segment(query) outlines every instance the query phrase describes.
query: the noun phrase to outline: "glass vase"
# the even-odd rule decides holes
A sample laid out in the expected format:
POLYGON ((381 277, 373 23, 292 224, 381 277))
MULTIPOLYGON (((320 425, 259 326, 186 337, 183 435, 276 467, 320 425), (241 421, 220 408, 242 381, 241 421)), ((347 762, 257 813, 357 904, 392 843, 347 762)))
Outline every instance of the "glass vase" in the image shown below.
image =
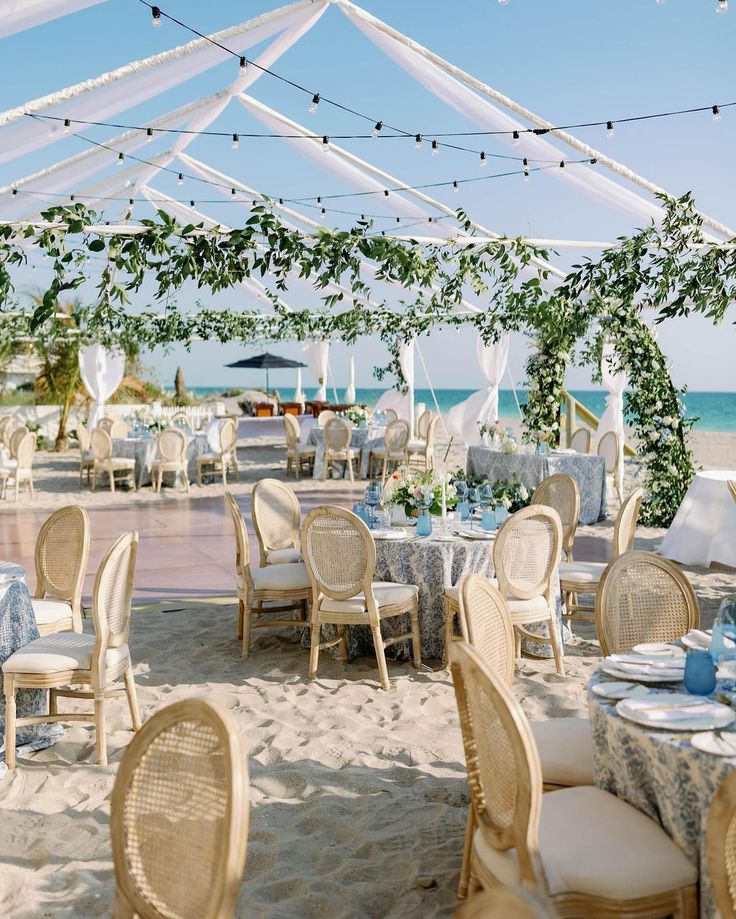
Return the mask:
POLYGON ((416 531, 416 535, 419 537, 429 537, 432 533, 432 518, 428 509, 423 509, 420 514, 417 520, 416 531))

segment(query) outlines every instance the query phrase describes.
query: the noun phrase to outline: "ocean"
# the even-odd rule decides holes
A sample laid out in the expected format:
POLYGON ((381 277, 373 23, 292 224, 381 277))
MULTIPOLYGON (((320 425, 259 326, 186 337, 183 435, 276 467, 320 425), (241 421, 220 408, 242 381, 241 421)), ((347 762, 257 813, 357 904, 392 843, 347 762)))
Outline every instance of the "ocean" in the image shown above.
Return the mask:
MULTIPOLYGON (((697 419, 695 426, 698 431, 736 432, 736 392, 696 392, 686 393, 684 400, 688 417, 697 419)), ((571 394, 600 418, 604 410, 606 394, 603 390, 571 390, 571 394)), ((443 413, 472 394, 474 390, 454 389, 437 389, 435 393, 440 408, 443 413)), ((505 389, 500 391, 499 414, 501 418, 517 418, 518 412, 513 391, 505 389)), ((358 403, 373 406, 383 392, 385 388, 357 388, 356 393, 358 403)), ((417 389, 415 393, 416 403, 426 403, 427 408, 435 409, 430 389, 417 389)), ((192 387, 193 394, 203 397, 224 391, 225 387, 192 387)), ((525 392, 518 389, 517 394, 521 403, 525 400, 525 392)), ((285 386, 281 388, 282 395, 290 395, 290 388, 285 386)), ((338 398, 342 398, 343 389, 338 389, 338 398)))

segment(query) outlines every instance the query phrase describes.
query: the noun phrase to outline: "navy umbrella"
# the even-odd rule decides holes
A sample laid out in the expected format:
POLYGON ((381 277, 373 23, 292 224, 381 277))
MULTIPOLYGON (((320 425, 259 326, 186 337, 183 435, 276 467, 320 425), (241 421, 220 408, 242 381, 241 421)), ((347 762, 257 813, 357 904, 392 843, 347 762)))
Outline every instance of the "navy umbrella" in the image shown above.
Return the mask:
POLYGON ((266 369, 266 391, 269 392, 269 369, 289 369, 306 367, 307 365, 301 362, 289 359, 266 352, 266 353, 249 358, 245 358, 226 365, 228 367, 235 368, 262 369, 266 369))

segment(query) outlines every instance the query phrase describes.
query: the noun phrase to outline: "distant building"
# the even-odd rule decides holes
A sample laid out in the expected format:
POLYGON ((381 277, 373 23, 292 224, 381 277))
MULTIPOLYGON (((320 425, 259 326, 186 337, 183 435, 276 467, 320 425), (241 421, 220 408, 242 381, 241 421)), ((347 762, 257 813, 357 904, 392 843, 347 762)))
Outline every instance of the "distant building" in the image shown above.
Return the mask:
POLYGON ((6 367, 0 367, 0 389, 7 391, 12 391, 22 386, 34 383, 41 369, 40 360, 33 354, 22 354, 16 356, 6 367))

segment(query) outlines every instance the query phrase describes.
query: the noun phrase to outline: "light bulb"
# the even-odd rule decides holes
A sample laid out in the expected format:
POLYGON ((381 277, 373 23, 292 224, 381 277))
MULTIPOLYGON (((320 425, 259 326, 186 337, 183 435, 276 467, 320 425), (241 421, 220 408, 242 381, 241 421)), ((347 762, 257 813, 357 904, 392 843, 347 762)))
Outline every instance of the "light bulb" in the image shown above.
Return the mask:
POLYGON ((134 203, 134 199, 130 198, 129 201, 129 206, 131 206, 132 207, 134 203))
POLYGON ((241 75, 245 75, 247 68, 247 59, 245 56, 241 56, 239 62, 239 71, 241 75))
POLYGON ((453 192, 457 193, 458 191, 459 193, 459 187, 458 183, 455 179, 452 184, 453 192))
POLYGON ((64 132, 65 134, 69 134, 71 130, 71 123, 70 119, 64 119, 64 132))
POLYGON ((72 204, 75 200, 75 195, 73 194, 71 195, 70 196, 70 202, 72 202, 72 204))
POLYGON ((524 157, 523 161, 524 179, 525 183, 529 180, 529 176, 528 159, 524 157))
POLYGON ((181 187, 184 183, 184 178, 182 173, 178 173, 177 185, 181 187))
POLYGON ((16 190, 18 189, 13 188, 12 191, 12 195, 13 197, 17 196, 18 191, 16 190))
POLYGON ((384 189, 384 195, 385 197, 389 197, 389 191, 388 189, 384 189))
POLYGON ((322 201, 321 196, 318 196, 316 200, 317 205, 321 205, 322 203, 322 201))
POLYGON ((512 146, 516 147, 520 145, 520 138, 518 130, 514 130, 512 134, 512 146))
POLYGON ((195 201, 191 199, 189 203, 191 208, 194 208, 195 206, 195 201))
POLYGON ((415 149, 420 150, 421 150, 422 146, 422 138, 421 134, 416 134, 415 137, 415 149))
POLYGON ((237 150, 240 145, 240 141, 239 134, 233 132, 232 139, 232 149, 237 150))
POLYGON ((149 127, 146 132, 146 143, 148 143, 152 142, 154 135, 153 129, 149 127))
POLYGON ((383 126, 382 122, 378 121, 375 125, 372 131, 372 137, 377 138, 383 126))
POLYGON ((162 23, 161 12, 158 6, 154 6, 151 8, 152 18, 152 26, 156 28, 160 27, 162 23))
POLYGON ((321 209, 321 214, 325 216, 326 210, 323 206, 321 209))
POLYGON ((480 167, 484 169, 487 165, 487 159, 484 151, 480 151, 480 167))
POLYGON ((728 0, 718 0, 716 7, 716 13, 726 13, 728 10, 728 0))
POLYGON ((434 156, 438 156, 439 154, 439 146, 437 140, 432 140, 431 149, 432 155, 434 156))
POLYGON ((320 100, 320 95, 318 93, 313 96, 312 101, 309 107, 308 111, 311 113, 315 113, 319 104, 320 100))
POLYGON ((324 152, 328 152, 329 150, 329 138, 325 135, 322 139, 322 148, 324 152))
POLYGON ((559 166, 562 169, 566 168, 565 167, 565 161, 563 160, 561 160, 559 166))
POLYGON ((231 196, 234 197, 236 196, 236 190, 235 188, 231 188, 231 196))
POLYGON ((122 166, 124 161, 124 154, 121 152, 118 154, 117 163, 118 166, 122 166))
POLYGON ((615 133, 613 123, 609 120, 606 124, 606 134, 608 138, 613 138, 615 133))
POLYGON ((719 107, 715 104, 712 108, 712 112, 713 122, 717 122, 721 120, 721 115, 719 107))

